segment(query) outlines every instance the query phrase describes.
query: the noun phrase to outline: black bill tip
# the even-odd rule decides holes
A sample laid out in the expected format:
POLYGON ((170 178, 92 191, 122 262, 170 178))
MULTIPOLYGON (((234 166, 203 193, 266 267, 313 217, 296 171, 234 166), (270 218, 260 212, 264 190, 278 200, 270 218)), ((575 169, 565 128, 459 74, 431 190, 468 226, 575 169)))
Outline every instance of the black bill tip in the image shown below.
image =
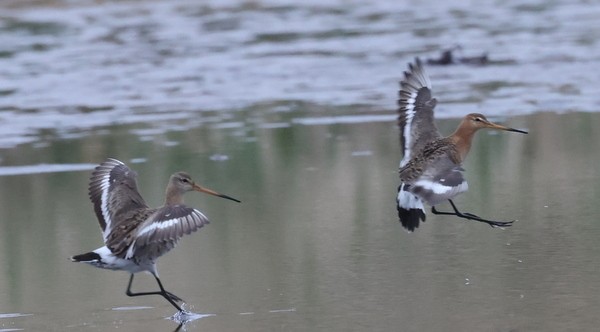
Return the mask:
POLYGON ((232 197, 222 194, 217 195, 222 198, 228 199, 236 202, 241 203, 241 201, 232 197))
POLYGON ((524 134, 528 134, 528 132, 526 131, 521 130, 512 128, 509 128, 507 131, 515 132, 524 134))

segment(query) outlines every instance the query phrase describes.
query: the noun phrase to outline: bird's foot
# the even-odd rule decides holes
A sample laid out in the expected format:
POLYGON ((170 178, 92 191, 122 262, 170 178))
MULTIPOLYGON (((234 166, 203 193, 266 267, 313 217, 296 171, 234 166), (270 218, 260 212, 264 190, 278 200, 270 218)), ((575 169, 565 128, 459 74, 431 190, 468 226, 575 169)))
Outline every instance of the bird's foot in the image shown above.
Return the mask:
POLYGON ((488 221, 490 220, 484 222, 488 223, 492 228, 499 228, 510 227, 514 221, 508 221, 504 222, 500 221, 488 221))
POLYGON ((465 212, 467 213, 461 213, 468 218, 478 219, 482 219, 482 218, 478 216, 471 213, 465 212))
POLYGON ((170 299, 176 302, 185 302, 181 298, 170 292, 166 291, 165 290, 165 295, 170 299))
POLYGON ((463 219, 472 220, 488 224, 493 228, 501 228, 508 227, 512 226, 512 225, 515 220, 511 221, 497 221, 485 219, 478 216, 474 214, 466 212, 460 212, 451 200, 449 201, 453 208, 455 212, 446 212, 438 211, 433 205, 431 210, 433 214, 442 215, 453 215, 463 219))
POLYGON ((478 216, 471 213, 466 212, 460 214, 466 219, 478 221, 489 224, 492 228, 499 228, 510 227, 514 221, 497 221, 484 219, 478 216))

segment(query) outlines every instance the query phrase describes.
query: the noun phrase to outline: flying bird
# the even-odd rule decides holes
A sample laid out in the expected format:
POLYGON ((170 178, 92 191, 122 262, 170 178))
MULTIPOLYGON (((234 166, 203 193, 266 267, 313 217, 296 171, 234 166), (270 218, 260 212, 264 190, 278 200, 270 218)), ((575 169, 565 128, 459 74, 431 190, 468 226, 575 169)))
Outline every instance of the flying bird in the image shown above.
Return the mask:
POLYGON ((434 111, 437 101, 432 95, 430 79, 418 57, 413 64, 409 64, 409 71, 404 73, 404 79, 400 82, 399 101, 398 99, 399 113, 398 122, 400 129, 400 139, 403 156, 400 163, 399 173, 401 182, 397 196, 397 210, 401 224, 411 233, 426 219, 424 203, 432 206, 432 214, 452 215, 462 218, 486 223, 493 227, 509 227, 514 221, 507 222, 488 220, 473 214, 460 212, 452 200, 455 196, 468 190, 468 185, 464 177, 463 163, 470 149, 474 135, 479 129, 488 128, 527 134, 528 132, 493 123, 482 114, 472 113, 465 116, 454 133, 446 137, 441 136, 434 122, 434 111), (441 212, 434 207, 447 200, 453 208, 453 212, 441 212))

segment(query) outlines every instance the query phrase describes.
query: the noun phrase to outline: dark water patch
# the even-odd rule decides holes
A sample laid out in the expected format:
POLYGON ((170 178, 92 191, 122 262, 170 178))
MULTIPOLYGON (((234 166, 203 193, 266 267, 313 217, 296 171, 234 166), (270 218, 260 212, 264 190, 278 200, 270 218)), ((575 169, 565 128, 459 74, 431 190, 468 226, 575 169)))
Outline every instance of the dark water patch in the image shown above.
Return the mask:
POLYGON ((525 84, 503 81, 487 81, 489 82, 471 84, 471 88, 476 91, 487 94, 489 94, 501 89, 506 88, 522 87, 525 84))
POLYGON ((293 32, 282 32, 280 33, 265 33, 257 34, 254 39, 253 43, 261 43, 265 42, 270 43, 284 43, 298 40, 302 38, 306 38, 305 34, 293 32))
POLYGON ((441 35, 445 32, 446 28, 447 27, 439 26, 438 27, 432 26, 427 26, 429 27, 420 28, 416 28, 412 30, 413 35, 417 37, 423 38, 427 38, 436 37, 441 35))
POLYGON ((389 19, 389 13, 377 12, 373 13, 370 13, 358 16, 358 19, 365 22, 369 23, 373 23, 386 20, 387 19, 389 19))
POLYGON ((572 84, 565 84, 554 87, 554 90, 559 93, 565 95, 580 95, 581 93, 580 89, 572 84))
POLYGON ((516 5, 512 7, 513 10, 519 12, 529 12, 538 13, 546 11, 551 9, 556 6, 552 3, 542 1, 538 3, 522 4, 516 5))
POLYGON ((233 31, 240 28, 240 20, 237 18, 229 17, 227 18, 213 19, 202 23, 202 27, 206 32, 211 32, 233 31))
MULTIPOLYGON (((333 29, 307 33, 287 32, 258 34, 250 44, 270 42, 268 43, 287 43, 306 39, 313 40, 323 40, 345 38, 353 38, 365 36, 371 36, 383 34, 389 34, 395 32, 392 30, 377 30, 369 29, 371 30, 351 29, 333 29)), ((432 32, 429 28, 426 33, 432 32)))
MULTIPOLYGON (((18 90, 16 89, 0 89, 0 97, 5 96, 7 96, 13 94, 18 90)), ((1 109, 0 109, 1 112, 3 110, 1 109)))
POLYGON ((68 26, 52 21, 35 21, 12 18, 5 18, 0 19, 0 33, 10 33, 23 34, 35 36, 46 35, 55 36, 63 34, 68 30, 68 26))

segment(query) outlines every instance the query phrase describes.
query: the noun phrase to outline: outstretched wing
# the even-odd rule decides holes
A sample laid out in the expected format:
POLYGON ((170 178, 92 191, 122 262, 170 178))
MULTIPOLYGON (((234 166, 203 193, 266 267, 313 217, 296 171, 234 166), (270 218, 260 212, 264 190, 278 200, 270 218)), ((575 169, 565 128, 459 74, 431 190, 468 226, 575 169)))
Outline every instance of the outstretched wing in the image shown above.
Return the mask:
MULTIPOLYGON (((404 73, 404 78, 400 83, 400 87, 398 104, 399 108, 398 124, 400 128, 400 142, 403 153, 403 157, 399 164, 401 168, 407 165, 416 154, 417 156, 429 142, 433 141, 441 136, 434 122, 433 110, 438 102, 431 95, 431 83, 421 61, 417 58, 414 64, 409 64, 409 71, 404 73)), ((426 216, 422 198, 414 193, 412 185, 403 181, 398 188, 398 192, 396 200, 399 220, 407 231, 412 232, 418 227, 421 221, 425 222, 426 216)))
POLYGON ((98 219, 101 228, 103 232, 103 237, 106 244, 110 233, 120 224, 125 222, 131 219, 129 215, 140 209, 148 207, 138 191, 136 178, 137 174, 123 163, 115 159, 109 159, 97 166, 91 176, 89 186, 89 196, 94 206, 94 210, 98 219))
POLYGON ((198 210, 182 205, 171 206, 167 205, 159 209, 146 219, 146 220, 139 228, 137 234, 134 235, 135 241, 130 247, 125 258, 138 257, 159 257, 174 247, 177 242, 182 236, 196 231, 209 223, 208 218, 198 210))
POLYGON ((415 64, 409 64, 409 71, 404 73, 405 77, 400 83, 399 99, 398 101, 399 111, 398 123, 401 131, 400 136, 400 140, 403 153, 403 157, 400 163, 400 167, 406 165, 414 153, 418 153, 427 143, 433 141, 441 136, 434 122, 433 110, 437 103, 436 99, 431 97, 431 84, 428 76, 420 60, 416 57, 415 64))

